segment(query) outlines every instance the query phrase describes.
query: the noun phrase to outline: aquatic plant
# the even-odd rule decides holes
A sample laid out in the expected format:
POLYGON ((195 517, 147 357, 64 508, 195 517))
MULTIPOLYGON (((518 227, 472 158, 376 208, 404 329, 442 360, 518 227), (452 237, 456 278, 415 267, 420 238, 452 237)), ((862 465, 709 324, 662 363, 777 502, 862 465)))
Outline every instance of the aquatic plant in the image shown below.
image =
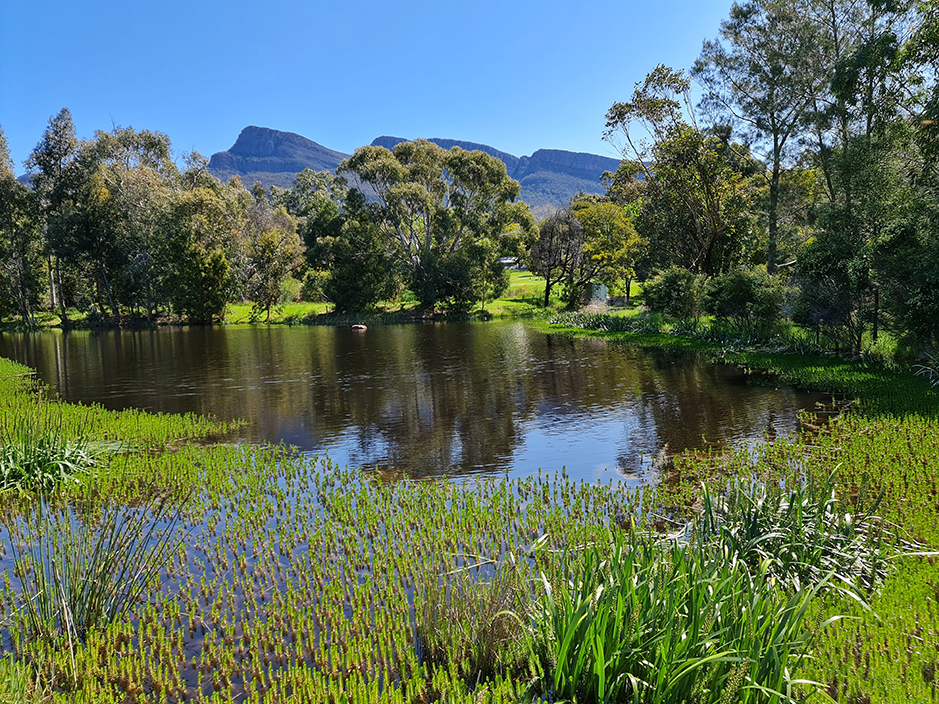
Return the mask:
POLYGON ((124 510, 114 505, 89 515, 81 515, 67 507, 56 506, 43 498, 33 513, 7 525, 12 537, 14 573, 21 582, 20 607, 16 613, 15 626, 21 638, 67 647, 71 653, 92 629, 100 629, 121 618, 159 583, 159 573, 177 543, 172 536, 179 514, 174 503, 166 499, 152 500, 139 509, 124 510))
POLYGON ((415 612, 421 660, 437 666, 451 666, 469 683, 491 680, 498 674, 527 674, 528 650, 525 629, 530 620, 533 603, 530 581, 532 576, 511 553, 497 566, 488 579, 471 573, 479 569, 470 565, 439 575, 430 573, 423 576, 416 591, 415 612))
POLYGON ((9 657, 0 658, 0 704, 36 704, 47 701, 47 692, 39 673, 29 667, 27 663, 9 657))
POLYGON ((939 358, 926 354, 927 361, 923 363, 914 365, 915 375, 925 377, 933 387, 939 386, 939 358))
POLYGON ((87 427, 81 425, 77 430, 67 431, 60 407, 54 404, 35 401, 19 407, 18 412, 4 414, 0 419, 0 490, 51 490, 63 482, 74 481, 89 473, 96 462, 96 454, 89 441, 87 427))
POLYGON ((873 589, 886 575, 895 540, 891 538, 876 514, 884 493, 871 497, 863 486, 851 506, 845 506, 836 495, 835 473, 826 478, 809 475, 806 480, 786 483, 731 480, 724 495, 714 497, 707 485, 702 488, 702 511, 693 528, 696 540, 719 544, 737 559, 742 560, 752 572, 763 571, 786 591, 796 592, 805 587, 827 581, 836 587, 873 589))
POLYGON ((571 580, 554 584, 545 576, 541 618, 547 626, 539 644, 542 693, 552 698, 588 702, 639 701, 651 704, 682 701, 719 702, 795 702, 797 684, 811 688, 812 683, 796 683, 791 674, 807 654, 813 638, 813 627, 804 619, 823 582, 788 597, 777 589, 764 569, 752 574, 723 546, 697 542, 663 541, 634 531, 615 532, 612 542, 589 547, 582 569, 571 580))

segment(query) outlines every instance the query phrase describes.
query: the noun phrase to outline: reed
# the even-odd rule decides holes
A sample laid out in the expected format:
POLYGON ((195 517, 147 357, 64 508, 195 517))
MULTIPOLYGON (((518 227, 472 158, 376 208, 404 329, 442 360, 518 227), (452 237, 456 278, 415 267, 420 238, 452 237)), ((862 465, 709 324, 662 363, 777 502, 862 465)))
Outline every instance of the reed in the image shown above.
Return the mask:
POLYGON ((15 619, 20 638, 68 647, 73 656, 76 644, 85 640, 90 631, 103 628, 125 616, 131 607, 146 597, 159 583, 160 572, 179 541, 173 537, 180 511, 167 499, 154 500, 137 509, 122 509, 117 506, 106 507, 95 515, 78 515, 72 508, 53 505, 43 498, 33 513, 7 526, 12 538, 14 572, 21 582, 20 605, 15 619))
POLYGON ((471 684, 493 679, 498 675, 514 675, 527 674, 528 650, 524 626, 529 622, 533 605, 529 576, 514 555, 510 555, 499 564, 487 580, 472 574, 473 567, 464 567, 441 575, 429 574, 423 576, 417 594, 415 607, 419 649, 423 660, 437 667, 453 666, 465 681, 471 684))

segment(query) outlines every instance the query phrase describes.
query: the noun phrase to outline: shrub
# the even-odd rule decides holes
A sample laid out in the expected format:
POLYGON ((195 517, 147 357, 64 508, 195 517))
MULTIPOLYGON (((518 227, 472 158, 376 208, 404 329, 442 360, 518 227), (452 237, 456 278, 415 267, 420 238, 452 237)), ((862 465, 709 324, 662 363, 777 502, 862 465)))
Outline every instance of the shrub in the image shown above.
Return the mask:
POLYGON ((708 488, 704 489, 702 514, 696 525, 697 539, 721 544, 754 572, 762 568, 782 587, 791 593, 809 584, 817 584, 830 575, 839 583, 871 589, 882 581, 886 573, 888 562, 883 543, 883 526, 874 514, 882 497, 873 497, 868 503, 867 490, 861 486, 853 506, 847 507, 838 500, 835 493, 835 478, 832 474, 824 482, 811 477, 804 482, 786 490, 780 483, 747 487, 738 481, 732 484, 726 496, 713 501, 708 488))
POLYGON ((329 278, 329 272, 317 269, 309 269, 303 277, 300 293, 301 300, 308 302, 324 302, 326 299, 324 293, 324 288, 329 278))
POLYGON ((765 328, 780 320, 783 300, 783 289, 778 280, 769 274, 763 266, 750 270, 737 269, 716 277, 708 281, 704 289, 704 309, 721 320, 728 321, 741 328, 765 328))
POLYGON ((302 283, 293 277, 288 277, 281 282, 278 303, 282 305, 295 302, 301 300, 301 295, 302 283))
POLYGON ((642 291, 645 303, 652 311, 659 312, 677 318, 692 318, 700 315, 702 298, 703 278, 688 270, 673 266, 657 275, 642 285, 642 291))

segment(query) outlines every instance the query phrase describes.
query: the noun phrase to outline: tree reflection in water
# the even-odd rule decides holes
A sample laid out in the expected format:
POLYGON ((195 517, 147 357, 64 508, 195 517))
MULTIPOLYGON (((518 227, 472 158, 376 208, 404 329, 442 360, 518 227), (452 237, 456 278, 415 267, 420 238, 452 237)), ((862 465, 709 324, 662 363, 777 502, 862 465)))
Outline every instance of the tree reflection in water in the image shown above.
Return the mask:
POLYGON ((754 442, 763 437, 769 423, 781 437, 795 429, 797 409, 813 406, 820 396, 746 385, 743 375, 732 367, 711 365, 691 355, 639 350, 603 341, 541 334, 515 322, 371 327, 365 332, 330 327, 172 328, 155 330, 24 334, 0 334, 0 354, 30 365, 68 401, 97 402, 111 408, 136 407, 165 412, 192 412, 249 420, 242 439, 254 442, 283 441, 309 452, 327 452, 338 463, 377 468, 388 476, 427 477, 484 474, 528 474, 565 468, 572 476, 590 481, 618 475, 641 481, 650 459, 666 444, 671 451, 702 446, 702 441, 754 442))

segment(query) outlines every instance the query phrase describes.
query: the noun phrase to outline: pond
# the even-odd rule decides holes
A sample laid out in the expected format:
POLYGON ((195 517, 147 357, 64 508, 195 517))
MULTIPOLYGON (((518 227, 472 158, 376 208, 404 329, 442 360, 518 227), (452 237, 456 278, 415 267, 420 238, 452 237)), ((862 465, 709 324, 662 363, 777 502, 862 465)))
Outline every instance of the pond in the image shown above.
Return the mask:
POLYGON ((541 333, 519 322, 499 323, 431 324, 372 327, 365 331, 331 327, 162 328, 153 330, 19 334, 0 334, 0 354, 29 365, 67 401, 99 404, 114 409, 133 407, 170 413, 191 412, 248 421, 240 439, 247 442, 284 441, 308 453, 326 454, 339 465, 362 466, 393 476, 425 477, 493 475, 523 476, 564 469, 572 479, 593 482, 616 478, 639 484, 651 480, 655 456, 716 442, 748 445, 760 442, 767 433, 782 436, 796 431, 798 410, 813 407, 822 395, 748 385, 744 373, 731 366, 710 364, 693 355, 639 350, 621 344, 541 333))

